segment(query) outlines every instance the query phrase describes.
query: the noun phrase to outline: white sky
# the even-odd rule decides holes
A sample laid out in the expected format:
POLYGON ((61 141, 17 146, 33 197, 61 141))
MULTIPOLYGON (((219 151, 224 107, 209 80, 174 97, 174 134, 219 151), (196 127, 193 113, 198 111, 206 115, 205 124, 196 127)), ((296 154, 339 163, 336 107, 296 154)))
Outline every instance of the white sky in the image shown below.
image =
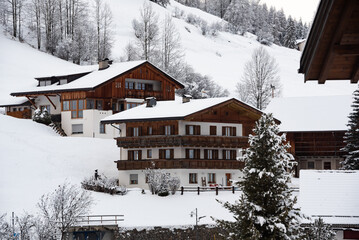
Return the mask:
POLYGON ((319 2, 319 0, 303 0, 299 1, 291 0, 261 0, 260 3, 265 3, 269 6, 267 7, 273 6, 278 10, 282 9, 283 7, 284 13, 288 16, 290 15, 298 20, 299 20, 301 17, 303 22, 307 22, 308 23, 312 21, 315 15, 319 2))

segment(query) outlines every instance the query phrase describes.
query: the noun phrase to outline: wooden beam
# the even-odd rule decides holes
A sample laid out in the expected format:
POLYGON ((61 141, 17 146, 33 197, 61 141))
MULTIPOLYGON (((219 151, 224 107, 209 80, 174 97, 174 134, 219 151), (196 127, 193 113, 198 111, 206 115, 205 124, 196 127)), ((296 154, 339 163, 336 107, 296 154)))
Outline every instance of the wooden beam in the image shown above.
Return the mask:
POLYGON ((358 83, 359 77, 359 59, 357 56, 357 60, 355 65, 354 66, 351 79, 351 83, 358 83))
POLYGON ((45 96, 55 109, 56 109, 56 106, 55 105, 51 100, 48 95, 45 95, 45 96))
POLYGON ((359 55, 359 44, 355 44, 357 45, 335 45, 333 50, 336 55, 359 55))
POLYGON ((26 97, 31 104, 35 107, 36 110, 37 108, 34 102, 27 96, 26 97))
POLYGON ((332 67, 332 64, 335 56, 334 49, 336 44, 340 43, 340 41, 343 35, 345 27, 352 14, 354 9, 355 0, 348 0, 350 1, 346 1, 346 3, 340 17, 338 24, 337 24, 335 33, 332 39, 328 48, 326 56, 324 59, 324 63, 321 71, 319 76, 318 83, 323 85, 328 78, 329 72, 332 67))

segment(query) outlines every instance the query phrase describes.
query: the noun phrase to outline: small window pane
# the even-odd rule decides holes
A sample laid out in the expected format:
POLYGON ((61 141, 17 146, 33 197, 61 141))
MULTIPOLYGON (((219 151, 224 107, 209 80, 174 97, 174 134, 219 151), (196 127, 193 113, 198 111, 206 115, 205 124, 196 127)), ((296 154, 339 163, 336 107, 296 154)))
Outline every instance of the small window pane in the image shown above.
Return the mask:
POLYGON ((138 184, 138 174, 130 174, 130 184, 138 184))
POLYGON ((78 113, 78 118, 83 118, 83 110, 79 110, 78 113))
POLYGON ((72 100, 71 103, 71 108, 72 110, 76 110, 77 108, 77 100, 72 100))
POLYGON ((153 150, 149 149, 147 151, 147 158, 152 158, 152 151, 153 150))
POLYGON ((170 159, 171 155, 171 153, 170 149, 166 149, 165 152, 165 157, 166 159, 170 159))
POLYGON ((197 182, 197 173, 190 173, 189 176, 189 183, 192 184, 196 184, 197 182))
POLYGON ((105 124, 101 123, 100 124, 100 132, 101 134, 105 134, 105 124))
POLYGON ((60 79, 59 83, 61 84, 59 85, 67 84, 68 83, 67 79, 60 79))
POLYGON ((308 162, 308 169, 314 169, 314 162, 308 162))
POLYGON ((63 111, 65 111, 69 110, 69 101, 63 101, 63 111))
POLYGON ((78 103, 78 107, 79 109, 83 109, 84 107, 84 100, 79 100, 78 103))
POLYGON ((208 183, 216 183, 215 174, 216 173, 209 173, 208 176, 208 183))
POLYGON ((96 100, 97 108, 99 110, 103 110, 102 100, 96 100))
POLYGON ((77 111, 72 111, 71 114, 71 118, 77 118, 77 111))
POLYGON ((87 109, 94 109, 94 100, 92 99, 87 99, 86 101, 87 105, 87 109))
POLYGON ((51 80, 47 80, 45 85, 47 86, 51 85, 51 80))

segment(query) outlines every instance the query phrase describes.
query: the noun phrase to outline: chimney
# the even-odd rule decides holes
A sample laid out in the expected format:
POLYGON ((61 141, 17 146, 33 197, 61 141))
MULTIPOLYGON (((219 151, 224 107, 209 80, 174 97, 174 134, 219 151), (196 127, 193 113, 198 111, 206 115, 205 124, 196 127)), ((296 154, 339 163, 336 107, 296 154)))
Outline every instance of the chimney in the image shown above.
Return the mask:
POLYGON ((187 94, 184 94, 182 97, 182 103, 186 103, 191 101, 190 100, 192 99, 192 96, 187 94))
POLYGON ((148 97, 144 100, 146 100, 146 107, 152 107, 156 106, 156 98, 154 97, 148 97))
POLYGON ((109 65, 110 62, 108 58, 103 59, 105 60, 99 61, 99 70, 103 70, 108 68, 109 66, 109 65))

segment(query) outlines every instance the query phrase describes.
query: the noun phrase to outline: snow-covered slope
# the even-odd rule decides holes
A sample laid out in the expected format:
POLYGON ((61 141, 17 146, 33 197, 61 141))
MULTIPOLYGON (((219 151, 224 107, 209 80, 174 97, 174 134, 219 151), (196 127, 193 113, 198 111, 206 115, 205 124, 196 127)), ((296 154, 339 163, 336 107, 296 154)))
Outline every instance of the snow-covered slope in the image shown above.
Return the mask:
MULTIPOLYGON (((234 95, 235 84, 240 80, 243 71, 244 65, 251 57, 252 51, 261 45, 256 40, 225 32, 220 32, 217 37, 207 36, 202 35, 200 29, 187 23, 183 19, 174 18, 174 21, 180 33, 183 47, 185 49, 186 61, 202 74, 211 76, 217 83, 226 88, 234 95), (188 32, 185 27, 191 31, 188 32)), ((273 45, 265 48, 276 60, 279 66, 280 71, 279 73, 283 87, 283 96, 287 97, 292 96, 344 95, 350 95, 356 89, 356 85, 348 82, 335 82, 329 81, 323 85, 319 85, 314 82, 304 83, 304 78, 302 74, 298 74, 299 62, 301 54, 299 51, 273 45)), ((129 42, 134 40, 134 36, 131 23, 134 18, 139 18, 139 10, 142 6, 145 0, 106 0, 111 7, 114 16, 115 30, 115 42, 113 50, 113 56, 115 59, 120 57, 123 53, 124 46, 129 42)), ((221 22, 221 19, 197 9, 184 6, 172 0, 166 9, 156 4, 152 3, 153 8, 159 16, 159 23, 168 14, 174 15, 174 11, 178 10, 184 13, 183 18, 190 13, 194 14, 205 20, 210 24, 216 22, 221 22)))
MULTIPOLYGON (((43 193, 52 192, 59 184, 63 184, 66 180, 72 184, 79 185, 83 178, 91 175, 96 169, 108 176, 117 177, 117 170, 114 161, 119 159, 120 152, 116 145, 114 140, 83 138, 59 137, 50 128, 32 121, 19 119, 0 115, 0 167, 1 171, 0 184, 0 214, 14 212, 21 215, 24 210, 34 214, 37 210, 36 204, 43 193)), ((204 193, 199 196, 195 193, 185 193, 182 197, 179 193, 174 196, 162 197, 151 195, 148 191, 144 196, 139 189, 130 191, 126 196, 113 196, 101 193, 92 193, 95 203, 92 209, 92 214, 125 214, 125 221, 120 225, 125 227, 144 226, 189 225, 196 221, 190 217, 190 212, 197 207, 200 214, 208 216, 200 223, 213 223, 210 217, 230 219, 230 214, 214 199, 219 199, 232 202, 239 197, 239 193, 221 192, 217 197, 214 192, 204 193)))

